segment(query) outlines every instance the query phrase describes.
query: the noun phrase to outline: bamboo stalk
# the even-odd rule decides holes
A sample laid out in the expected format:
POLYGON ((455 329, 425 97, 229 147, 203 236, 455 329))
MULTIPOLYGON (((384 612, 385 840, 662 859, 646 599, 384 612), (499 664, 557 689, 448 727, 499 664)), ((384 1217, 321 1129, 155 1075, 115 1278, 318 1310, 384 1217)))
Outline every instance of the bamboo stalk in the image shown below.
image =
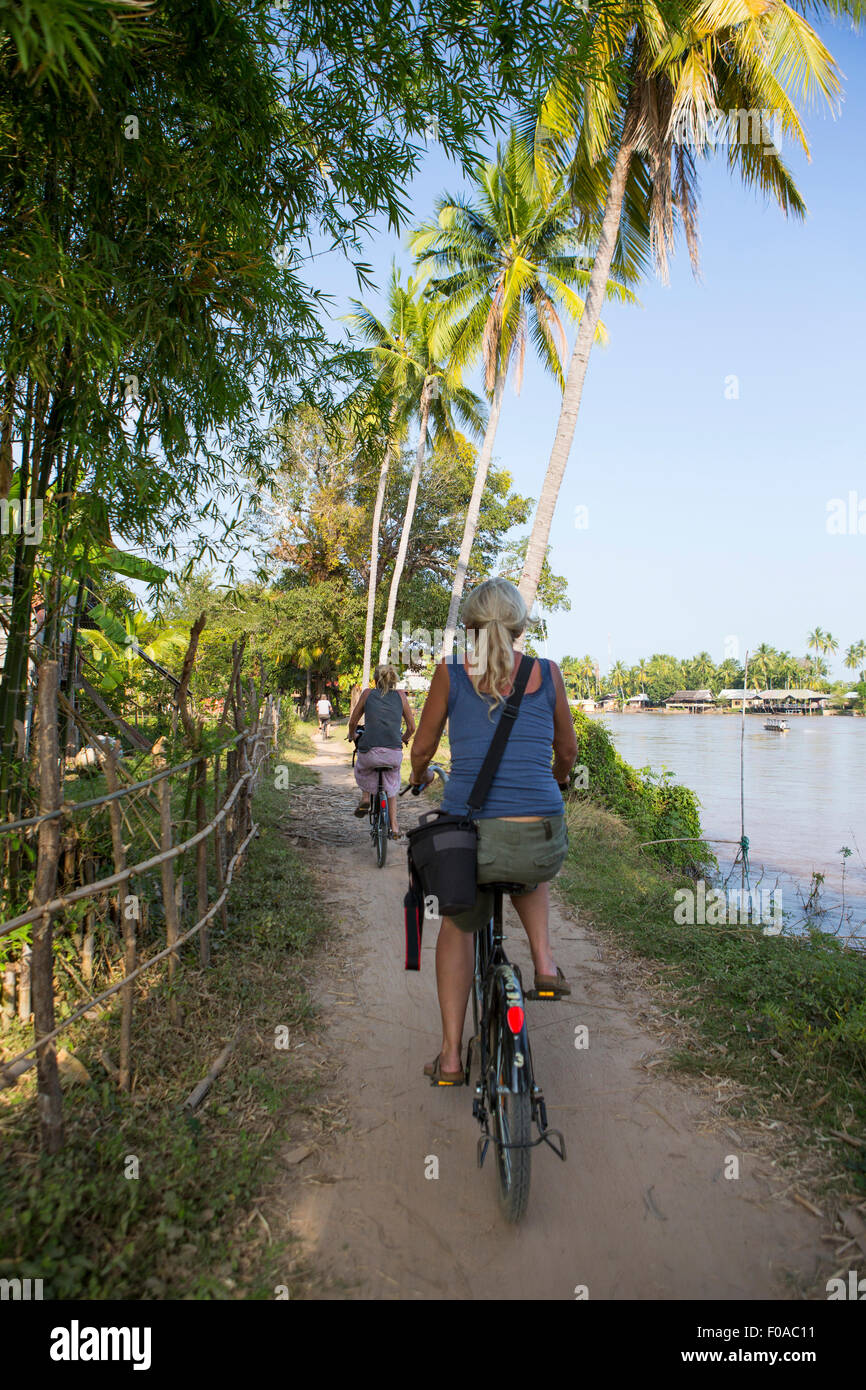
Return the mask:
POLYGON ((30 943, 23 942, 18 971, 18 1013, 19 1021, 24 1024, 29 1024, 31 1013, 31 969, 32 949, 30 943))
POLYGON ((4 1026, 9 1027, 14 1020, 16 997, 16 971, 13 962, 7 962, 4 968, 2 1014, 4 1026))
POLYGON ((192 1112, 196 1109, 211 1089, 213 1083, 224 1069, 228 1062, 234 1049, 236 1041, 236 1036, 226 1046, 219 1055, 203 1079, 197 1084, 184 1103, 182 1109, 192 1112))
MULTIPOLYGON (((131 1087, 131 1036, 134 1001, 133 988, 131 984, 123 988, 120 1039, 120 1055, 118 1080, 119 1088, 128 1092, 131 1087)), ((128 877, 123 884, 118 885, 118 907, 124 942, 124 974, 129 976, 135 968, 137 951, 136 932, 136 920, 126 909, 124 888, 128 888, 130 881, 128 877)), ((126 857, 123 842, 121 804, 117 799, 108 803, 111 827, 113 856, 115 872, 120 873, 126 869, 126 857)), ((113 749, 105 759, 104 771, 109 791, 117 790, 116 754, 113 749)))
MULTIPOLYGON (((58 662, 45 660, 40 671, 38 690, 38 754, 40 778, 40 811, 57 809, 61 802, 60 761, 57 721, 58 662)), ((54 984, 52 914, 46 911, 33 930, 32 972, 34 1035, 37 1044, 54 1029, 54 984)), ((37 1101, 43 1150, 49 1154, 57 1153, 63 1146, 62 1101, 55 1048, 52 1041, 37 1050, 37 1101)), ((61 829, 59 820, 50 820, 40 826, 34 898, 39 905, 50 902, 55 893, 61 829)))
MULTIPOLYGON (((82 952, 81 965, 83 978, 88 984, 92 982, 93 976, 94 938, 94 921, 95 913, 92 907, 85 913, 85 925, 82 952)), ((82 863, 82 876, 85 884, 92 884, 95 878, 94 861, 89 857, 82 863)))
MULTIPOLYGON (((178 960, 178 953, 174 950, 179 934, 179 927, 174 877, 173 860, 167 857, 167 852, 172 850, 172 827, 170 783, 167 779, 159 783, 161 847, 164 856, 161 866, 162 893, 165 913, 167 947, 172 950, 168 960, 169 1015, 172 1023, 179 1028, 182 1024, 182 1013, 176 993, 178 960)), ((165 746, 166 740, 163 736, 154 747, 154 756, 157 767, 165 766, 166 762, 165 746)))
MULTIPOLYGON (((197 917, 202 920, 207 912, 208 896, 207 846, 203 837, 196 848, 197 888, 197 917)), ((206 800, 207 763, 203 760, 198 766, 198 774, 196 786, 196 827, 199 832, 203 831, 207 822, 206 800)), ((202 967, 207 968, 210 964, 210 939, 208 927, 203 927, 199 937, 199 956, 202 967)), ((201 747, 204 726, 203 721, 199 721, 196 727, 197 743, 201 747)))
MULTIPOLYGON (((225 847, 224 822, 220 822, 216 828, 213 841, 217 891, 221 895, 224 884, 225 864, 225 847)), ((219 803, 219 789, 220 755, 216 754, 214 776, 214 815, 216 816, 219 803)), ((228 928, 227 910, 223 902, 221 914, 223 928, 226 932, 228 928)))

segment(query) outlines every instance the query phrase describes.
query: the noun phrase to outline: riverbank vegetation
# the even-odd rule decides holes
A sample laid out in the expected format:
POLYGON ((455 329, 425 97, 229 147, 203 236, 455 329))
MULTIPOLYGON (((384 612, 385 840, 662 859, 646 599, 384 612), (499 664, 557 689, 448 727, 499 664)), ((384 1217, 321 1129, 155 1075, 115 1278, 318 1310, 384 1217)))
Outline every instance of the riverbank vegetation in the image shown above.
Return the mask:
POLYGON ((559 881, 560 890, 580 916, 641 964, 640 981, 665 1013, 668 1030, 674 1034, 665 1063, 679 1073, 712 1079, 728 1116, 768 1127, 783 1120, 797 1136, 797 1144, 832 1155, 832 1182, 822 1162, 826 1186, 836 1201, 848 1193, 866 1194, 866 952, 850 948, 816 930, 794 935, 765 936, 760 927, 677 924, 674 919, 675 893, 692 882, 640 850, 642 835, 623 818, 573 792, 568 807, 570 851, 559 881))
MULTIPOLYGON (((597 698, 611 694, 622 700, 645 692, 651 704, 660 704, 678 691, 709 689, 716 696, 723 690, 744 690, 745 663, 727 656, 718 665, 705 650, 691 658, 681 659, 669 654, 654 654, 631 665, 616 661, 607 673, 602 673, 598 661, 588 654, 581 658, 566 656, 562 658, 561 669, 570 695, 576 698, 597 698)), ((866 642, 858 639, 846 649, 843 665, 852 672, 847 681, 831 679, 827 659, 839 646, 835 638, 818 630, 810 635, 808 645, 811 650, 799 657, 763 642, 749 655, 748 680, 750 689, 790 689, 809 688, 829 695, 831 704, 842 704, 848 691, 855 691, 855 708, 866 714, 866 642)))

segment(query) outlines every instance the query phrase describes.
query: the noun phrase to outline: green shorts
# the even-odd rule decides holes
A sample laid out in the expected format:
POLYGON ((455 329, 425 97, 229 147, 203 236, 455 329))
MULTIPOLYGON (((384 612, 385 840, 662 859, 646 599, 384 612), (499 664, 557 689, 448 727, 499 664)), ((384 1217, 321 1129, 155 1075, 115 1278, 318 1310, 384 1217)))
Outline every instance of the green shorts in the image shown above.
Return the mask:
POLYGON ((532 821, 518 822, 495 818, 478 820, 478 877, 479 889, 474 907, 451 918, 460 930, 470 933, 478 932, 492 915, 494 896, 482 888, 485 883, 504 882, 525 884, 524 892, 532 892, 540 883, 552 880, 561 868, 566 856, 568 845, 565 817, 561 815, 532 821))

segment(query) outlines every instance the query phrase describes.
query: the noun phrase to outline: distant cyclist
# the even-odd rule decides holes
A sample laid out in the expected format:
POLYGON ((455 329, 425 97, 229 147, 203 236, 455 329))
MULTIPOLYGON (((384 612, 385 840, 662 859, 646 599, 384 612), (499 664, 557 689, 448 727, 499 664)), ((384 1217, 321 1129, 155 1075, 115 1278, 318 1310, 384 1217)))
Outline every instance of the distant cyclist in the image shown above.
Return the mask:
POLYGON ((329 736, 329 726, 332 715, 332 706, 330 701, 327 696, 322 695, 317 702, 317 709, 319 729, 319 734, 326 738, 329 736))
POLYGON ((403 744, 408 742, 415 732, 415 718, 404 691, 396 690, 397 672, 391 664, 380 664, 374 671, 375 689, 363 690, 350 716, 347 737, 350 741, 360 720, 364 719, 364 732, 359 742, 354 772, 356 782, 365 794, 355 810, 355 816, 362 817, 368 813, 371 794, 377 792, 379 767, 384 768, 383 785, 388 801, 391 840, 400 838, 396 812, 403 744))

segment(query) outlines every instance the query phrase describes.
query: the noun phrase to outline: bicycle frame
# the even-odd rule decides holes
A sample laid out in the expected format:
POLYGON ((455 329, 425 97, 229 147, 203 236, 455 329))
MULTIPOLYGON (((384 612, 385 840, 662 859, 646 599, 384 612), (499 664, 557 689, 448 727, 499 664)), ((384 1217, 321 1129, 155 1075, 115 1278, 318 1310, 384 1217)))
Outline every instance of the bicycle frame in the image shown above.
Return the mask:
POLYGON ((390 827, 390 821, 388 803, 384 789, 382 768, 378 770, 378 781, 376 794, 370 794, 369 815, 371 840, 377 848, 378 867, 383 867, 385 860, 385 848, 390 827), (380 829, 384 824, 384 841, 380 841, 380 829))
POLYGON ((512 1148, 530 1148, 546 1143, 564 1162, 566 1157, 565 1141, 561 1131, 549 1129, 543 1092, 535 1079, 524 1002, 524 997, 520 968, 509 961, 503 946, 503 888, 495 887, 493 913, 483 929, 477 933, 475 944, 475 966, 472 992, 474 1033, 468 1044, 465 1075, 466 1085, 470 1084, 473 1044, 477 1044, 480 1056, 480 1074, 473 1103, 473 1113, 481 1126, 482 1134, 478 1141, 478 1166, 482 1168, 490 1142, 502 1150, 512 1148), (490 1132, 488 1119, 496 1098, 490 1094, 491 1060, 489 1042, 496 991, 501 993, 508 1014, 515 1009, 521 1013, 520 1027, 515 1032, 509 1023, 499 1029, 496 1041, 499 1053, 496 1075, 508 1074, 509 1082, 507 1089, 517 1094, 524 1092, 530 1095, 532 1121, 538 1130, 538 1138, 527 1143, 506 1144, 490 1132))

